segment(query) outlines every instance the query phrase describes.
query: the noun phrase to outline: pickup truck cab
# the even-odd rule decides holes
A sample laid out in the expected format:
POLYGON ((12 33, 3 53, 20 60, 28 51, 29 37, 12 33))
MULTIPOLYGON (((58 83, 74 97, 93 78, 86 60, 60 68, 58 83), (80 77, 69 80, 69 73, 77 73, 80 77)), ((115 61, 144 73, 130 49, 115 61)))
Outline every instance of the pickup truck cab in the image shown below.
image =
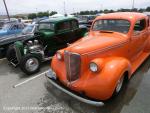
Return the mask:
POLYGON ((129 80, 133 74, 144 61, 150 54, 150 28, 148 16, 141 13, 125 12, 125 13, 122 12, 118 13, 112 13, 97 17, 94 21, 88 35, 64 49, 58 51, 57 54, 53 57, 50 70, 46 75, 47 78, 50 83, 59 89, 73 97, 83 102, 90 104, 99 106, 104 105, 104 101, 110 99, 114 95, 118 94, 121 90, 124 84, 125 80, 129 80))

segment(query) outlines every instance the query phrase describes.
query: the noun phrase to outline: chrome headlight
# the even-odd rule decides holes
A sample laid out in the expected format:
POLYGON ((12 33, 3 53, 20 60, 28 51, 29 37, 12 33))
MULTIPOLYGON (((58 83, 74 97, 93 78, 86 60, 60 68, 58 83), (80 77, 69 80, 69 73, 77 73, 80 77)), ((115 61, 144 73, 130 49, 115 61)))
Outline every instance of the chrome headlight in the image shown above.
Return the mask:
POLYGON ((97 72, 98 70, 98 65, 96 63, 92 62, 90 64, 90 70, 93 72, 97 72))

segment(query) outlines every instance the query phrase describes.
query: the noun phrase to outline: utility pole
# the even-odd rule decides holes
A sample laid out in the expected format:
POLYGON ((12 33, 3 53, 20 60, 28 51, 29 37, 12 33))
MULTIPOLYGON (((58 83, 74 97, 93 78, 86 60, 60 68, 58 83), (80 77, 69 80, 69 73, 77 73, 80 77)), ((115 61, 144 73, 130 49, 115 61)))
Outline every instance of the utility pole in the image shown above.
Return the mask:
POLYGON ((7 14, 8 19, 10 22, 10 18, 9 13, 7 7, 5 0, 3 0, 5 7, 7 14))
POLYGON ((64 15, 67 16, 66 9, 66 4, 64 0, 64 15))
POLYGON ((134 7, 135 1, 133 0, 132 3, 132 9, 134 9, 134 7))

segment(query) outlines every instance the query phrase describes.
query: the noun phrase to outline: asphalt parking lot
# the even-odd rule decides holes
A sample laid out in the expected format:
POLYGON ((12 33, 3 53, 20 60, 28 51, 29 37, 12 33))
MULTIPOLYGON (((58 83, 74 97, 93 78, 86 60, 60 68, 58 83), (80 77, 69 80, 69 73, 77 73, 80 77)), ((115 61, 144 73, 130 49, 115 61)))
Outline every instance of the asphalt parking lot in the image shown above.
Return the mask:
POLYGON ((48 84, 44 76, 44 74, 40 74, 48 70, 49 66, 49 61, 48 63, 44 63, 41 70, 38 74, 30 76, 25 75, 18 69, 20 68, 13 68, 12 66, 8 65, 8 62, 4 59, 5 60, 0 60, 0 113, 150 113, 150 78, 150 56, 143 64, 135 73, 131 80, 130 81, 120 94, 119 96, 108 101, 104 107, 96 107, 85 104, 74 99, 65 94, 48 84), (12 86, 16 86, 15 88, 12 86), (23 82, 26 81, 26 83, 23 82))

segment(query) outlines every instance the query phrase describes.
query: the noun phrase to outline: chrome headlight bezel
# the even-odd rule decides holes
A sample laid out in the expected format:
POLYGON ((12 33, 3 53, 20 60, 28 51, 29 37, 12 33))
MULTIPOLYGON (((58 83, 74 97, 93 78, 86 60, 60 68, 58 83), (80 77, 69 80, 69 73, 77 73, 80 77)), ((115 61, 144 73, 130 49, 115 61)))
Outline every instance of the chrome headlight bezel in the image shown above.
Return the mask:
POLYGON ((98 68, 99 68, 97 64, 95 62, 91 62, 89 66, 90 70, 90 71, 94 72, 98 72, 98 68))

